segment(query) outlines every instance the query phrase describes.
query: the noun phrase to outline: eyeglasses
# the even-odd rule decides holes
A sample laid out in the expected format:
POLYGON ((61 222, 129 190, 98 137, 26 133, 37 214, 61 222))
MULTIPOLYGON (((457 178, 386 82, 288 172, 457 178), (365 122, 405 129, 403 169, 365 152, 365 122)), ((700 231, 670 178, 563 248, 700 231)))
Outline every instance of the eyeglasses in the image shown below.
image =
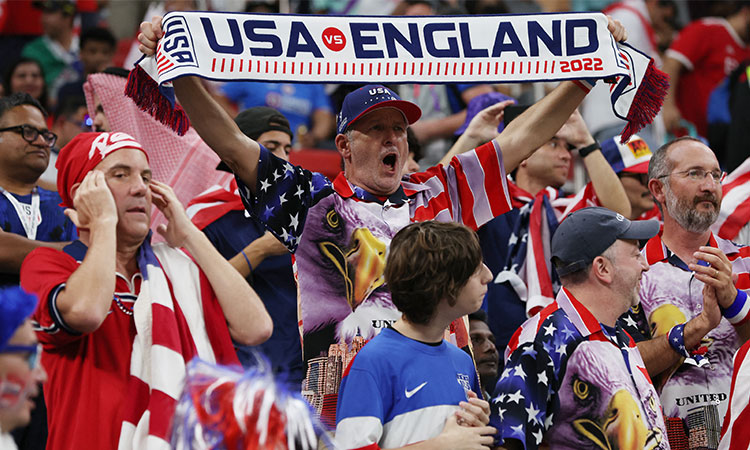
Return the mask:
POLYGON ((704 169, 700 168, 695 168, 684 171, 674 172, 656 177, 661 178, 667 177, 671 175, 680 175, 684 178, 688 178, 693 181, 703 181, 708 174, 709 174, 715 183, 721 183, 725 177, 726 173, 720 170, 716 170, 708 171, 704 169))
POLYGON ((57 140, 57 135, 48 130, 41 131, 29 125, 19 125, 17 126, 9 127, 0 129, 0 132, 11 131, 21 134, 24 140, 32 144, 36 141, 40 134, 49 147, 53 147, 57 140))
POLYGON ((9 345, 1 349, 0 353, 28 353, 26 360, 31 370, 33 370, 39 367, 42 350, 42 346, 40 343, 35 345, 9 345))

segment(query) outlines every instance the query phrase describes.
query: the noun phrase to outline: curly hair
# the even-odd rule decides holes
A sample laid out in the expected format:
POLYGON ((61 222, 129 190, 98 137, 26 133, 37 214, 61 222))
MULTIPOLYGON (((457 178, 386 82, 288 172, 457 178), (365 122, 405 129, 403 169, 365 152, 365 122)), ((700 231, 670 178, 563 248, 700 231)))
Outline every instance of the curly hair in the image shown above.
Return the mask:
POLYGON ((451 222, 442 222, 428 221, 408 225, 397 233, 391 242, 385 270, 385 280, 391 292, 393 304, 402 312, 407 320, 413 323, 425 325, 434 317, 439 303, 445 298, 451 306, 455 305, 458 293, 480 266, 482 262, 481 248, 476 233, 463 225, 451 222))

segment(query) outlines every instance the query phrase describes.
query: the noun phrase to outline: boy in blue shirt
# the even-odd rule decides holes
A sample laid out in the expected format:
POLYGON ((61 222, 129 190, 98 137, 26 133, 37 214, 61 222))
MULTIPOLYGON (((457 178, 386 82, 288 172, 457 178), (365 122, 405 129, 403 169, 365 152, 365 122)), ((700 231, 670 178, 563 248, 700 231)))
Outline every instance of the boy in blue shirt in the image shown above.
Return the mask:
POLYGON ((413 450, 432 448, 471 449, 487 449, 492 445, 494 428, 487 426, 489 405, 483 400, 475 367, 470 357, 457 347, 443 340, 445 331, 452 321, 479 309, 491 278, 490 270, 483 264, 478 238, 473 231, 457 223, 423 222, 409 225, 397 233, 391 243, 385 271, 385 280, 391 291, 393 303, 403 315, 361 349, 344 374, 338 400, 336 439, 341 448, 374 450, 383 448, 392 449, 408 446, 413 450))

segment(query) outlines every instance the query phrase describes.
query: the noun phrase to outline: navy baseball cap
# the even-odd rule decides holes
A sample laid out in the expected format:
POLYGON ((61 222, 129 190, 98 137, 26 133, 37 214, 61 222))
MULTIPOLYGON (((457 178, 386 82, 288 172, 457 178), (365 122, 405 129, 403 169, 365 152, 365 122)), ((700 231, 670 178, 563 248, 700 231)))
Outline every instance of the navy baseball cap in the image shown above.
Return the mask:
POLYGON ((573 212, 559 225, 552 238, 551 247, 551 253, 558 275, 563 276, 585 269, 596 257, 600 255, 618 239, 639 240, 646 240, 655 236, 659 231, 660 226, 658 220, 641 220, 631 221, 620 214, 602 207, 590 207, 573 212))
POLYGON ((415 104, 401 99, 396 93, 384 86, 380 85, 367 85, 348 94, 344 99, 340 112, 337 117, 337 133, 343 133, 354 123, 360 118, 366 114, 376 109, 387 107, 396 108, 404 114, 409 125, 417 121, 421 116, 421 109, 415 104))

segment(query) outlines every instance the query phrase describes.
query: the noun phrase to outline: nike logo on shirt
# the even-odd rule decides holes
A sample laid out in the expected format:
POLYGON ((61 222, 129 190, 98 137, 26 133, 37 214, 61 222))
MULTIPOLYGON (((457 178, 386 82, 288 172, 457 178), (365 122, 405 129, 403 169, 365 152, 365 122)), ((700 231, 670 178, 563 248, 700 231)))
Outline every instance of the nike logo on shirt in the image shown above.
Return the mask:
POLYGON ((410 391, 406 389, 405 390, 405 395, 407 399, 410 398, 420 390, 428 383, 426 382, 423 383, 412 390, 410 391))

